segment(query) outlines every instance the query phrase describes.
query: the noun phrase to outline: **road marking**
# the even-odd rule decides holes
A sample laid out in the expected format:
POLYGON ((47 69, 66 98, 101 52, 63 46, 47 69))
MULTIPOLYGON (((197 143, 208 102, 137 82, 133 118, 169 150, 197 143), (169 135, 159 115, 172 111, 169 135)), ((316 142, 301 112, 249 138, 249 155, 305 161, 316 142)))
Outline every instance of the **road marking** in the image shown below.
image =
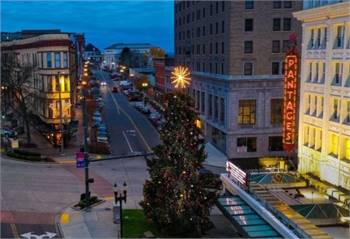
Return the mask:
POLYGON ((67 213, 62 213, 60 217, 60 223, 63 224, 68 224, 70 221, 70 215, 67 213))
POLYGON ((33 237, 37 239, 43 239, 44 237, 48 237, 49 239, 54 237, 58 234, 50 232, 45 232, 45 234, 40 235, 32 234, 32 232, 28 232, 28 233, 21 234, 21 238, 22 237, 29 239, 33 238, 33 237))
POLYGON ((134 152, 128 139, 124 131, 122 132, 125 139, 131 152, 134 152))
POLYGON ((14 238, 20 238, 20 236, 19 235, 15 224, 11 223, 10 225, 12 232, 14 236, 14 238))
MULTIPOLYGON (((143 135, 140 131, 139 129, 132 118, 130 117, 122 107, 120 107, 115 99, 114 95, 110 92, 110 89, 109 92, 111 94, 113 101, 115 104, 118 110, 119 113, 119 110, 123 112, 121 113, 125 113, 124 114, 129 120, 132 124, 137 132, 140 136, 146 147, 149 153, 150 152, 152 151, 151 148, 145 139, 143 135)), ((102 74, 102 78, 104 79, 104 77, 102 74)), ((101 76, 101 73, 100 74, 101 76)))

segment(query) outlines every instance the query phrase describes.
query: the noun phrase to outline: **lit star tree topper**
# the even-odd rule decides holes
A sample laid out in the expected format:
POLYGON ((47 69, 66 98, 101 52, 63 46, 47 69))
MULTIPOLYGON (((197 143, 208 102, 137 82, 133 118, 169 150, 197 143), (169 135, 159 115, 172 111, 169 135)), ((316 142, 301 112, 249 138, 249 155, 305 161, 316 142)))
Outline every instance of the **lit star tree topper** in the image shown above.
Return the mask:
POLYGON ((182 66, 178 66, 176 67, 175 67, 171 74, 171 77, 172 83, 176 89, 177 88, 183 89, 185 88, 189 85, 191 80, 190 75, 190 73, 187 67, 182 66))

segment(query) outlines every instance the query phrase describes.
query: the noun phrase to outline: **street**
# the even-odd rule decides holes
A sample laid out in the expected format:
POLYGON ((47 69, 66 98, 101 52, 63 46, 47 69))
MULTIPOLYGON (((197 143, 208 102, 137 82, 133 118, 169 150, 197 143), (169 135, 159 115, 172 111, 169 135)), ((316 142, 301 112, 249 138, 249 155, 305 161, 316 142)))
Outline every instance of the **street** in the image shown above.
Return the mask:
POLYGON ((126 155, 150 152, 152 148, 160 143, 159 134, 146 117, 132 107, 125 96, 121 93, 112 93, 111 89, 115 83, 110 78, 108 73, 101 71, 96 71, 95 76, 100 80, 107 81, 107 86, 101 86, 100 90, 105 104, 103 112, 103 116, 109 130, 110 136, 110 143, 113 155, 126 155))

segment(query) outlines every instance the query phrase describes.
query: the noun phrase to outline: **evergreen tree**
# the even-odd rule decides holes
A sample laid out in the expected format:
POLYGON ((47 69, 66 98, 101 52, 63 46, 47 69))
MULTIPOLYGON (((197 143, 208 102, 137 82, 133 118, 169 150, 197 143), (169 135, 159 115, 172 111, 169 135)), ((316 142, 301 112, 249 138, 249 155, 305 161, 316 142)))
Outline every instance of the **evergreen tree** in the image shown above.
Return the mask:
POLYGON ((195 126, 195 121, 198 117, 194 111, 191 97, 183 93, 167 94, 167 105, 165 113, 165 118, 166 122, 160 133, 163 144, 154 148, 155 157, 146 160, 151 180, 147 180, 144 186, 144 199, 141 203, 147 218, 151 219, 160 229, 165 236, 188 237, 196 237, 201 236, 210 225, 209 216, 209 210, 216 200, 221 183, 219 179, 208 173, 204 175, 199 173, 206 156, 204 149, 204 140, 200 134, 201 130, 195 126))

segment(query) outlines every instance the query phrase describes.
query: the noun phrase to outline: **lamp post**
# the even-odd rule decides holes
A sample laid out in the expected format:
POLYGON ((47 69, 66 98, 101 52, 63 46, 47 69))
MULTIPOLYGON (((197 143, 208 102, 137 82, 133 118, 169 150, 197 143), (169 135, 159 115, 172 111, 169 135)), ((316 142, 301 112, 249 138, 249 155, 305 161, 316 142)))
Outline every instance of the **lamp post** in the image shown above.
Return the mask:
POLYGON ((126 182, 124 182, 122 188, 123 189, 118 188, 116 182, 113 187, 115 202, 116 207, 117 206, 119 202, 120 208, 120 237, 123 238, 123 223, 122 210, 122 206, 123 200, 126 204, 127 194, 127 186, 126 182))
POLYGON ((62 106, 61 89, 62 91, 61 87, 60 72, 58 72, 58 78, 59 94, 59 98, 60 114, 60 134, 61 132, 60 153, 62 156, 64 148, 64 143, 63 126, 63 113, 62 106))

